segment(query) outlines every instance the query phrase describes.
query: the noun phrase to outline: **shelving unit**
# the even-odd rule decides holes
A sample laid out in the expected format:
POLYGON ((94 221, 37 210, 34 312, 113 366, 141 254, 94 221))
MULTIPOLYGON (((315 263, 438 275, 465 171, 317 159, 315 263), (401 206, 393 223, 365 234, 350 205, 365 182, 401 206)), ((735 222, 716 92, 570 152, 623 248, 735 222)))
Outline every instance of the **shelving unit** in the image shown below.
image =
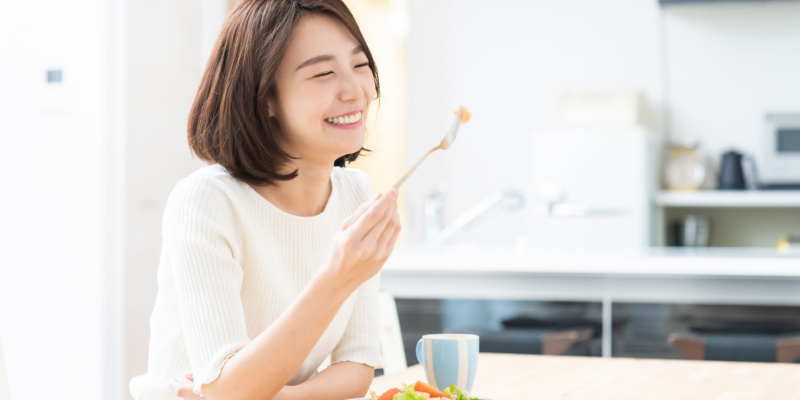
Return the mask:
POLYGON ((756 190, 738 191, 710 191, 683 192, 660 191, 656 197, 656 205, 664 207, 698 207, 702 208, 709 207, 730 208, 734 207, 755 208, 771 208, 775 207, 788 208, 800 208, 800 191, 795 190, 789 191, 760 191, 756 190))
POLYGON ((660 246, 667 245, 666 232, 670 223, 687 215, 702 215, 711 219, 711 245, 727 247, 772 247, 783 234, 800 234, 800 190, 778 190, 774 191, 758 190, 726 191, 714 190, 707 191, 683 192, 660 191, 654 197, 654 245, 660 246))

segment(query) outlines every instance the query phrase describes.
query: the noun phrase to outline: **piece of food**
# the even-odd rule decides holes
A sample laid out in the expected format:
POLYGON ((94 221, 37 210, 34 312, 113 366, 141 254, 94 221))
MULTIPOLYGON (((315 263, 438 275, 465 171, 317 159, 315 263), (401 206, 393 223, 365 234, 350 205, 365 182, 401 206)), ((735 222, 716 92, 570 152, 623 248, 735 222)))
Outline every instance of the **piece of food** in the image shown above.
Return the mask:
MULTIPOLYGON (((460 123, 463 124, 467 123, 470 119, 471 118, 471 114, 469 110, 465 106, 461 106, 461 111, 462 111, 461 115, 461 119, 460 123)), ((453 113, 455 115, 459 114, 458 113, 458 108, 456 108, 453 113)))
POLYGON ((469 396, 469 393, 465 393, 458 389, 456 385, 452 385, 445 389, 445 394, 449 395, 453 400, 481 400, 478 398, 469 396))
POLYGON ((403 389, 397 388, 390 389, 383 393, 380 397, 376 397, 373 391, 370 393, 373 399, 382 400, 481 400, 478 398, 469 396, 469 393, 463 392, 456 387, 456 385, 452 385, 441 392, 429 384, 419 381, 412 385, 403 385, 403 389))
POLYGON ((392 399, 395 400, 428 400, 428 398, 423 395, 418 393, 413 389, 413 385, 407 385, 402 392, 396 394, 392 399))
POLYGON ((421 392, 428 393, 431 398, 450 398, 450 396, 447 396, 443 393, 437 390, 437 389, 430 385, 421 381, 417 381, 414 386, 414 390, 417 392, 421 392))
POLYGON ((393 400, 394 396, 397 394, 402 392, 402 390, 398 388, 392 388, 394 389, 390 389, 382 394, 378 399, 379 400, 393 400))

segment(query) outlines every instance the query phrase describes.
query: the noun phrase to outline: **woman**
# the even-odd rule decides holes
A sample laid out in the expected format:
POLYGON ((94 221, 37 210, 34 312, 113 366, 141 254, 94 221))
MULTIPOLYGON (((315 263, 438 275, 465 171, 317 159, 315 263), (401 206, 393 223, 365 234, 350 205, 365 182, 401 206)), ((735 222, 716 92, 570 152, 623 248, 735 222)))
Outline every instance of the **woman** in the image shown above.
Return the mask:
POLYGON ((378 272, 390 254, 400 229, 395 189, 376 197, 367 176, 359 171, 340 168, 360 155, 365 137, 364 123, 371 101, 379 96, 378 74, 369 49, 351 13, 340 0, 242 0, 227 19, 208 64, 191 111, 188 129, 190 148, 210 165, 181 180, 171 193, 165 209, 162 232, 163 246, 158 275, 159 291, 151 321, 148 373, 131 380, 131 391, 135 399, 175 399, 195 396, 170 390, 169 381, 190 371, 193 375, 193 392, 208 399, 338 399, 359 397, 368 391, 374 368, 381 366, 377 306, 378 272), (318 374, 314 374, 328 354, 333 365, 318 374))

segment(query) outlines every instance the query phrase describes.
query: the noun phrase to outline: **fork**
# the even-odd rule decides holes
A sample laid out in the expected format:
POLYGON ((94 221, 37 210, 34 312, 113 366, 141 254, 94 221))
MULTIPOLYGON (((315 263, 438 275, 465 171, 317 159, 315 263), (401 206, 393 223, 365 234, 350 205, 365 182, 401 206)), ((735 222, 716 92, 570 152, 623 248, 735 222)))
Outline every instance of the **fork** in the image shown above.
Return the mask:
POLYGON ((412 167, 394 184, 392 188, 396 189, 400 187, 408 178, 430 154, 439 149, 444 150, 448 149, 452 145, 456 138, 461 122, 463 106, 459 106, 454 120, 446 134, 439 145, 431 149, 421 157, 419 161, 412 167))

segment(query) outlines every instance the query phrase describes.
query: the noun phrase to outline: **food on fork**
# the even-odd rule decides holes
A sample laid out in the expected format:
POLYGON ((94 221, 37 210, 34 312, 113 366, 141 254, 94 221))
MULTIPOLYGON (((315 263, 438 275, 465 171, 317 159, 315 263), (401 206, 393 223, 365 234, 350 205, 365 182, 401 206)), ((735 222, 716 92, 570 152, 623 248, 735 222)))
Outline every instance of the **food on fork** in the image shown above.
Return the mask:
MULTIPOLYGON (((466 124, 470 119, 471 118, 471 114, 469 110, 465 106, 461 106, 461 111, 462 111, 460 124, 466 124)), ((457 115, 458 111, 457 107, 453 112, 454 115, 457 115)))

